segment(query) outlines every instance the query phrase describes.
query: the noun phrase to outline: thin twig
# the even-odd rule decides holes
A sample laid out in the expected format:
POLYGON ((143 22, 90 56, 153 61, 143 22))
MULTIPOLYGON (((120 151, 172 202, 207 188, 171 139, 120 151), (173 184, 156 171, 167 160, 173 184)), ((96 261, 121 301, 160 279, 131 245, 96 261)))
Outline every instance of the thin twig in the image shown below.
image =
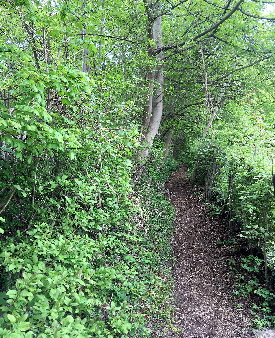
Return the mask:
POLYGON ((115 39, 120 41, 124 41, 129 42, 135 44, 141 44, 141 42, 131 40, 123 37, 108 35, 103 34, 87 33, 80 33, 75 35, 81 35, 82 37, 85 36, 94 36, 106 38, 115 39))
POLYGON ((6 208, 10 202, 16 190, 17 189, 13 189, 13 190, 9 198, 3 207, 0 211, 0 214, 5 211, 6 208))

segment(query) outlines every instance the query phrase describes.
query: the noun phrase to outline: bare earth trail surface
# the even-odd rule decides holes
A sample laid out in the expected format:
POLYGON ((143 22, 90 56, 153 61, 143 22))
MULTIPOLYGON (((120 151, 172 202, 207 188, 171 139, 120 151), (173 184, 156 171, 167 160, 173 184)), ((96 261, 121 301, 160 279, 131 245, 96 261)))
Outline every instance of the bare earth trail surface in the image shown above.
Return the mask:
POLYGON ((235 285, 234 275, 231 274, 228 261, 232 255, 230 249, 225 246, 221 246, 216 242, 225 240, 225 227, 207 213, 207 207, 199 196, 194 190, 188 180, 185 166, 181 166, 171 177, 166 186, 169 192, 169 197, 176 210, 176 217, 173 244, 175 259, 173 270, 173 275, 175 283, 174 294, 176 311, 175 315, 176 327, 180 329, 181 333, 170 333, 164 338, 246 338, 255 337, 249 327, 251 320, 249 308, 249 300, 243 299, 234 299, 233 292, 235 285))

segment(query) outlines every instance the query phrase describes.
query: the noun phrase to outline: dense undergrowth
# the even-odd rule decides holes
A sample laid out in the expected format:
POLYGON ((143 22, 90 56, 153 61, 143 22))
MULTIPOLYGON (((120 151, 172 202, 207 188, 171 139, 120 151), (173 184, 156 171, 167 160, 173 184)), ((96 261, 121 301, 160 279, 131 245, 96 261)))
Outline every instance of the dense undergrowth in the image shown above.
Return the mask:
MULTIPOLYGON (((171 233, 173 210, 164 198, 160 186, 149 176, 143 175, 140 184, 133 190, 130 179, 132 166, 129 160, 116 150, 113 142, 112 147, 104 148, 101 142, 100 147, 91 149, 93 156, 82 156, 76 152, 74 161, 67 158, 63 152, 58 159, 60 171, 49 179, 50 174, 57 169, 54 164, 44 167, 41 160, 36 163, 37 172, 34 187, 33 176, 29 174, 23 179, 12 186, 17 190, 5 211, 1 244, 4 250, 1 256, 2 262, 1 287, 1 337, 150 337, 155 327, 148 327, 148 323, 158 322, 163 324, 169 316, 169 309, 165 304, 169 296, 169 265, 166 258, 170 256, 169 238, 171 233), (97 162, 102 155, 102 163, 97 162), (33 185, 30 192, 26 189, 33 185)), ((24 171, 24 163, 18 161, 17 170, 24 171)))
POLYGON ((169 318, 169 309, 166 304, 169 297, 169 235, 171 231, 173 211, 163 195, 162 185, 167 177, 160 168, 154 168, 154 176, 147 171, 135 182, 135 155, 139 148, 137 127, 128 119, 128 111, 133 108, 131 102, 120 105, 104 101, 104 96, 95 98, 91 91, 94 86, 103 86, 103 82, 95 84, 83 73, 60 65, 57 77, 55 69, 42 75, 29 69, 19 70, 13 80, 14 96, 13 107, 6 110, 0 120, 2 143, 0 162, 1 225, 0 336, 9 338, 54 337, 99 337, 103 338, 122 337, 153 337, 155 318, 162 318, 161 325, 165 327, 164 318, 169 318), (120 127, 125 119, 128 128, 120 127))
POLYGON ((212 206, 212 212, 225 220, 231 233, 232 239, 227 241, 232 249, 241 260, 241 264, 232 261, 232 271, 236 277, 236 283, 238 290, 234 293, 238 296, 251 297, 255 302, 252 310, 255 320, 255 325, 259 327, 274 326, 275 295, 274 280, 275 271, 274 258, 274 234, 275 208, 272 181, 272 150, 270 146, 273 135, 273 130, 261 121, 260 129, 258 120, 254 125, 254 131, 252 135, 253 119, 247 117, 243 123, 236 121, 236 123, 240 123, 239 130, 236 125, 234 132, 230 133, 232 126, 226 130, 216 130, 207 138, 194 143, 185 155, 185 159, 189 164, 194 183, 203 187, 205 192, 205 196, 212 206), (243 134, 243 124, 249 120, 251 130, 249 135, 243 134), (260 130, 261 135, 256 133, 260 130))
POLYGON ((0 9, 2 21, 0 41, 0 242, 0 336, 12 338, 51 337, 98 337, 154 337, 154 332, 163 330, 170 311, 166 304, 170 288, 169 268, 171 256, 169 240, 171 233, 173 210, 163 196, 163 183, 176 164, 171 159, 162 164, 163 152, 154 151, 142 170, 137 159, 141 153, 140 141, 155 131, 168 140, 160 139, 167 147, 176 140, 181 151, 187 150, 182 159, 193 169, 195 181, 205 187, 207 197, 217 199, 220 205, 216 213, 225 213, 231 227, 236 226, 249 251, 257 250, 264 258, 250 258, 243 263, 246 271, 260 272, 263 266, 265 288, 260 279, 249 284, 248 293, 257 293, 261 298, 268 323, 274 320, 269 316, 274 300, 269 269, 274 270, 275 252, 273 239, 274 210, 269 174, 263 164, 267 162, 263 150, 270 156, 270 141, 274 135, 266 137, 265 133, 275 121, 272 116, 267 124, 262 118, 266 111, 273 111, 273 63, 271 58, 274 38, 271 23, 258 25, 257 16, 263 8, 261 3, 246 10, 255 21, 250 21, 232 3, 228 2, 229 17, 221 6, 200 2, 191 10, 188 2, 154 1, 43 1, 15 0, 2 2, 0 9), (205 132, 209 110, 215 111, 224 103, 228 111, 211 123, 217 121, 219 132, 201 142, 194 141, 205 132), (216 23, 222 38, 210 43, 216 28, 216 23), (247 48, 247 41, 255 41, 258 48, 247 48), (228 35, 228 27, 234 27, 234 34, 228 35), (164 68, 165 86, 162 78, 164 68), (220 45, 225 37, 225 46, 220 45), (185 25, 186 34, 181 33, 185 25))

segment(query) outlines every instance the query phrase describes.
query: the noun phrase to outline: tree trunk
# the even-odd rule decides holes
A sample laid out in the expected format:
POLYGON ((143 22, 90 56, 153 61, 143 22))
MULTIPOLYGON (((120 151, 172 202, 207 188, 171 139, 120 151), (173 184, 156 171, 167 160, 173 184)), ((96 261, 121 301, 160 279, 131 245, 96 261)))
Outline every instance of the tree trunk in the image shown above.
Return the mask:
MULTIPOLYGON (((162 117, 163 109, 163 86, 164 80, 162 59, 163 55, 162 51, 155 55, 153 50, 155 49, 149 48, 148 53, 150 57, 156 56, 156 65, 153 71, 148 72, 147 77, 149 81, 149 95, 147 104, 146 115, 144 119, 143 130, 143 135, 146 147, 146 149, 142 151, 141 156, 142 159, 146 158, 149 153, 149 148, 151 147, 159 129, 162 117)), ((147 16, 149 16, 149 29, 148 27, 149 38, 155 42, 155 48, 158 49, 162 47, 162 23, 161 16, 157 14, 159 13, 158 6, 154 5, 156 6, 151 6, 151 13, 147 16)))
MULTIPOLYGON (((82 56, 82 71, 89 74, 90 73, 89 58, 89 53, 88 49, 84 47, 83 49, 82 56)), ((83 41, 85 39, 86 31, 87 30, 83 29, 82 33, 82 37, 83 41)))
POLYGON ((163 163, 164 163, 169 154, 171 146, 172 138, 174 131, 172 130, 170 130, 168 134, 167 138, 165 142, 164 150, 164 154, 163 163))
POLYGON ((212 126, 212 124, 217 114, 218 110, 218 106, 214 107, 214 108, 212 112, 212 114, 208 123, 206 127, 205 128, 203 135, 203 139, 205 138, 209 130, 212 126))

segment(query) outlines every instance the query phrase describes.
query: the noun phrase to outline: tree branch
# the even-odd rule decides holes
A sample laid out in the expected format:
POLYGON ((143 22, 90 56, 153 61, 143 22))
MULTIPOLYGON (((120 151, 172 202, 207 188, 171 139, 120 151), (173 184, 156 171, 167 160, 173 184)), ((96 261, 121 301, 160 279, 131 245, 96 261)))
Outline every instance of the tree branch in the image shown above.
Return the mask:
POLYGON ((188 1, 189 0, 183 0, 177 3, 178 4, 172 5, 170 3, 171 7, 165 12, 161 12, 159 16, 168 15, 170 14, 170 10, 171 11, 178 7, 182 4, 188 1))
POLYGON ((5 211, 6 208, 10 202, 16 190, 14 189, 13 188, 12 192, 7 201, 4 205, 2 209, 0 210, 0 214, 4 211, 5 211))
POLYGON ((25 29, 31 41, 31 46, 33 53, 35 61, 36 67, 38 70, 40 69, 38 53, 37 49, 35 47, 35 39, 33 34, 30 28, 26 22, 22 22, 23 26, 25 29))
MULTIPOLYGON (((174 51, 167 55, 163 57, 162 57, 161 61, 165 60, 170 57, 176 54, 178 54, 193 48, 197 46, 197 44, 195 43, 193 44, 180 49, 176 49, 175 47, 174 51)), ((171 49, 170 47, 169 49, 171 49)))
MULTIPOLYGON (((202 37, 215 30, 223 23, 228 19, 237 11, 239 7, 244 1, 245 0, 239 0, 237 4, 234 6, 232 10, 219 21, 208 29, 197 35, 193 38, 190 40, 196 41, 202 37)), ((187 42, 183 42, 175 45, 169 45, 154 49, 153 54, 154 55, 156 55, 162 52, 173 49, 177 49, 185 45, 186 43, 187 42)), ((177 53, 187 50, 194 47, 195 46, 193 43, 192 45, 185 47, 184 48, 179 50, 177 53)), ((170 54, 169 56, 162 58, 165 59, 171 56, 170 54)))
POLYGON ((224 14, 225 14, 229 7, 232 1, 233 0, 228 0, 227 3, 227 4, 224 9, 224 14))
POLYGON ((246 52, 255 52, 255 51, 247 49, 241 48, 238 46, 222 38, 217 36, 218 35, 213 34, 212 36, 213 38, 218 40, 219 41, 223 42, 223 43, 233 47, 237 50, 238 49, 240 49, 246 52))
POLYGON ((275 20, 275 18, 261 17, 262 16, 253 15, 244 11, 243 9, 239 8, 239 11, 243 14, 249 17, 251 17, 255 19, 267 20, 268 21, 274 22, 275 20))
POLYGON ((105 38, 116 39, 116 40, 129 42, 135 44, 141 44, 141 42, 130 40, 126 38, 116 36, 100 34, 88 33, 80 33, 75 35, 87 36, 85 35, 92 36, 96 36, 105 38))
MULTIPOLYGON (((145 5, 145 9, 147 13, 148 18, 151 23, 155 20, 152 14, 152 5, 149 0, 143 0, 143 1, 145 5)), ((157 0, 153 6, 156 6, 159 0, 157 0)))
POLYGON ((251 0, 254 2, 258 3, 271 4, 275 4, 275 1, 263 1, 251 0))
POLYGON ((209 33, 215 30, 223 23, 228 19, 238 10, 240 5, 245 1, 243 0, 239 0, 238 2, 228 14, 224 16, 221 20, 212 26, 208 29, 194 37, 193 40, 195 41, 199 39, 201 37, 208 34, 209 33))
POLYGON ((267 57, 261 59, 253 62, 248 65, 237 68, 231 71, 226 74, 225 74, 219 78, 215 80, 210 82, 210 84, 212 84, 220 81, 234 73, 247 68, 254 66, 254 65, 260 63, 258 62, 264 61, 270 58, 271 58, 271 56, 267 56, 267 57))
POLYGON ((223 7, 209 1, 209 0, 205 0, 203 1, 210 5, 217 8, 221 9, 226 10, 226 8, 227 6, 228 9, 228 4, 226 7, 225 7, 223 7))
POLYGON ((183 111, 188 108, 194 106, 202 105, 206 102, 204 101, 200 101, 195 103, 194 103, 181 107, 180 107, 179 111, 180 113, 175 112, 175 110, 172 111, 166 115, 164 115, 164 121, 165 121, 171 117, 176 116, 184 116, 184 112, 183 111))

